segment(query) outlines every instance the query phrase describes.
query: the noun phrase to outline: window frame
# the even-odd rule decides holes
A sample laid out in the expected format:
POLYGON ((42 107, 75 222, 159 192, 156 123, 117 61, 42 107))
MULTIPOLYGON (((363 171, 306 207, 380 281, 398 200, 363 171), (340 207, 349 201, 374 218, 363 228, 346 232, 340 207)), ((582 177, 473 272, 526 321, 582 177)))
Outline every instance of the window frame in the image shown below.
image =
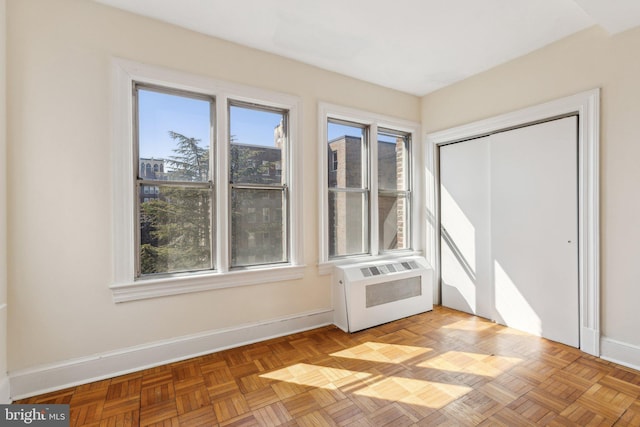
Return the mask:
MULTIPOLYGON (((208 144, 209 148, 209 175, 206 181, 191 182, 187 181, 169 181, 154 179, 137 175, 133 181, 135 195, 134 200, 135 235, 135 281, 172 276, 172 274, 190 274, 200 272, 216 271, 216 252, 218 248, 215 243, 217 234, 215 226, 217 209, 216 200, 215 159, 211 157, 216 151, 215 129, 216 125, 216 98, 211 95, 181 90, 171 87, 152 85, 138 81, 132 81, 132 134, 134 162, 138 163, 142 160, 140 156, 139 111, 139 91, 143 90, 168 95, 176 96, 208 102, 210 107, 209 121, 210 131, 208 144), (140 229, 141 205, 138 191, 142 187, 149 192, 144 194, 159 194, 160 187, 177 187, 207 190, 210 205, 209 222, 210 231, 209 258, 210 268, 187 270, 173 273, 169 272, 142 274, 141 270, 140 247, 140 229), (152 193, 151 188, 155 185, 158 191, 152 193)), ((151 165, 151 170, 154 175, 159 171, 158 163, 151 165)))
POLYGON ((423 222, 424 216, 420 208, 423 204, 424 196, 422 195, 425 177, 418 173, 424 163, 421 147, 419 143, 420 127, 418 123, 371 112, 324 102, 319 102, 318 109, 319 204, 321 215, 319 219, 319 270, 321 274, 332 274, 333 265, 385 258, 393 258, 411 255, 421 255, 424 247, 423 222), (368 126, 369 144, 367 148, 368 176, 362 178, 368 183, 369 203, 369 250, 367 254, 329 257, 329 240, 328 197, 329 193, 328 182, 329 160, 327 151, 327 128, 329 120, 347 122, 368 126), (409 173, 407 177, 410 195, 407 217, 410 224, 411 241, 410 248, 384 251, 379 250, 378 211, 378 198, 380 194, 378 186, 378 129, 408 134, 410 140, 408 165, 409 173))
MULTIPOLYGON (((269 263, 261 263, 255 262, 251 265, 245 265, 241 264, 233 265, 233 259, 229 259, 229 269, 244 269, 259 268, 266 265, 277 265, 288 264, 290 257, 290 244, 289 240, 290 230, 290 209, 289 180, 291 176, 289 173, 280 174, 280 184, 270 183, 255 184, 244 182, 233 182, 231 174, 226 178, 229 183, 229 206, 232 206, 232 198, 234 190, 245 190, 272 191, 281 193, 283 219, 283 232, 284 238, 282 244, 282 249, 285 261, 281 261, 269 263)), ((235 99, 227 99, 227 128, 231 130, 231 108, 233 107, 282 114, 285 129, 283 137, 288 140, 290 131, 290 111, 282 108, 277 108, 271 105, 259 104, 252 102, 246 102, 235 99)), ((287 141, 285 145, 282 149, 280 163, 284 160, 285 164, 289 164, 289 142, 287 141)), ((234 227, 232 215, 229 215, 228 230, 232 232, 234 227)), ((230 232, 228 244, 230 254, 233 253, 231 249, 233 245, 231 233, 230 232)), ((226 149, 230 157, 231 153, 232 143, 229 138, 226 149)), ((267 168, 267 173, 262 172, 261 176, 270 176, 270 168, 267 168)), ((261 222, 264 223, 264 211, 265 207, 262 208, 261 222)), ((259 166, 263 166, 269 161, 263 160, 259 166)), ((258 221, 250 222, 248 222, 254 224, 258 221)), ((257 163, 253 166, 258 167, 257 163)))
MULTIPOLYGON (((328 256, 330 260, 345 258, 365 256, 370 253, 371 243, 371 232, 370 228, 372 223, 371 216, 371 182, 372 176, 370 172, 371 138, 370 128, 368 125, 354 121, 349 121, 328 117, 324 126, 328 127, 330 122, 334 124, 352 127, 361 129, 360 164, 360 186, 329 187, 328 178, 325 184, 326 186, 327 196, 342 194, 345 196, 358 194, 362 196, 361 202, 363 207, 362 211, 363 217, 361 228, 361 244, 365 247, 363 252, 352 253, 343 255, 328 256)), ((329 200, 327 199, 327 210, 325 215, 328 221, 329 200)), ((327 234, 328 244, 328 250, 330 253, 331 242, 327 234)), ((331 158, 331 168, 334 168, 334 158, 331 158)), ((329 160, 327 157, 327 163, 323 168, 329 167, 329 160)), ((347 150, 345 145, 345 158, 347 155, 347 150)), ((327 233, 329 232, 329 222, 327 225, 327 233)), ((326 145, 330 141, 325 141, 325 151, 326 145)), ((338 151, 332 151, 332 156, 338 151)), ((337 172, 337 167, 331 171, 337 172)))
MULTIPOLYGON (((396 197, 397 201, 402 196, 405 201, 405 210, 406 220, 404 234, 406 234, 409 241, 408 247, 399 249, 389 249, 387 250, 380 248, 381 239, 379 235, 377 244, 379 253, 391 253, 399 251, 408 250, 413 246, 412 228, 413 224, 413 215, 411 215, 414 195, 413 186, 413 166, 411 160, 413 157, 413 141, 411 133, 377 126, 378 134, 391 135, 403 138, 404 142, 403 149, 407 158, 403 166, 404 170, 405 189, 381 189, 378 184, 378 200, 382 197, 396 197)), ((379 175, 376 179, 379 183, 379 175)), ((378 230, 381 226, 378 222, 378 230)), ((379 140, 375 142, 379 145, 379 140)))
POLYGON ((252 87, 224 82, 187 73, 113 57, 112 64, 111 116, 112 120, 112 174, 113 238, 112 253, 113 279, 109 286, 115 303, 201 291, 298 279, 304 276, 304 263, 302 234, 302 149, 300 135, 302 103, 298 97, 252 87), (215 264, 218 269, 187 273, 164 274, 157 277, 136 278, 136 238, 135 193, 132 179, 137 176, 140 165, 134 149, 133 109, 133 82, 215 97, 215 110, 214 141, 218 142, 213 149, 212 182, 217 183, 228 183, 229 157, 225 144, 218 143, 229 139, 227 106, 230 100, 288 111, 289 128, 288 143, 289 169, 282 172, 288 174, 289 220, 288 229, 289 261, 285 263, 245 267, 241 269, 230 269, 229 233, 227 227, 230 220, 229 185, 217 185, 213 203, 218 208, 215 214, 215 264))

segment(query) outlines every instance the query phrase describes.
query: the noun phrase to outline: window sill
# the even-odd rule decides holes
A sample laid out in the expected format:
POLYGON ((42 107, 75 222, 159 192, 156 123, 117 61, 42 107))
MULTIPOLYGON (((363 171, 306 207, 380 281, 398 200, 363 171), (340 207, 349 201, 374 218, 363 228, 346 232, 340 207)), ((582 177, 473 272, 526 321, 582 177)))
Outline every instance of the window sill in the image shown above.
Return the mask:
POLYGON ((299 279, 303 278, 305 266, 301 265, 291 266, 289 265, 251 270, 234 271, 223 273, 215 273, 199 274, 177 277, 166 277, 155 279, 142 280, 116 284, 109 286, 113 293, 113 299, 115 303, 139 300, 217 289, 251 285, 281 281, 299 279))
POLYGON ((381 254, 376 256, 368 255, 340 258, 325 261, 318 263, 318 271, 320 275, 328 275, 333 273, 334 266, 339 265, 349 264, 363 262, 383 260, 390 260, 410 256, 423 256, 423 251, 403 250, 397 252, 381 254))

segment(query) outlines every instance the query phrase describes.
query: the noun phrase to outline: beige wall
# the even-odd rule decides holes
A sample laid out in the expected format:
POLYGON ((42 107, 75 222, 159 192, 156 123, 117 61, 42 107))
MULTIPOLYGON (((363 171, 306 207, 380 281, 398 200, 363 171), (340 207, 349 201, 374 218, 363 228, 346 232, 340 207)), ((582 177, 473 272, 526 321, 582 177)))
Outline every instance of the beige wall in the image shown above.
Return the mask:
POLYGON ((6 197, 6 184, 7 180, 6 173, 6 57, 6 0, 0 0, 0 403, 6 403, 4 400, 8 397, 2 394, 2 385, 6 378, 7 366, 7 353, 6 349, 7 339, 7 275, 6 214, 7 210, 6 197))
POLYGON ((640 126, 640 28, 610 37, 596 26, 533 53, 426 96, 422 100, 422 126, 427 133, 482 119, 598 87, 602 88, 601 97, 601 168, 601 329, 605 337, 634 346, 640 346, 640 318, 637 314, 640 289, 638 282, 640 275, 640 198, 637 193, 640 180, 640 126))
POLYGON ((10 331, 9 336, 9 367, 11 371, 180 336, 330 307, 330 277, 317 275, 318 246, 317 181, 317 102, 321 100, 415 121, 419 121, 420 99, 278 57, 112 9, 87 0, 8 0, 8 218, 10 331), (305 261, 308 266, 303 280, 212 291, 114 305, 109 288, 112 278, 111 228, 110 99, 110 58, 114 56, 300 96, 303 102, 304 184, 305 205, 304 226, 305 261))

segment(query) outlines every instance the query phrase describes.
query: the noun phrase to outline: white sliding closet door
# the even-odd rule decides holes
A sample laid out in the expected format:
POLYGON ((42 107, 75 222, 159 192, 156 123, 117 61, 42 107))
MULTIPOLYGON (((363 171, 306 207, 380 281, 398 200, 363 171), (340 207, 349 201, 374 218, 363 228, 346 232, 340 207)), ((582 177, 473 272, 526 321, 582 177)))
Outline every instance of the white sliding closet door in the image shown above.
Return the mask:
POLYGON ((577 169, 577 117, 570 117, 493 135, 491 139, 491 163, 492 249, 496 311, 496 320, 500 323, 576 347, 579 347, 579 301, 577 235, 578 230, 577 169))
POLYGON ((489 138, 487 137, 440 147, 440 163, 441 249, 441 292, 442 304, 451 308, 489 318, 493 317, 492 293, 485 289, 491 281, 490 200, 490 153, 489 138))
POLYGON ((577 117, 570 117, 499 133, 483 138, 440 148, 441 192, 441 222, 444 229, 441 245, 442 299, 443 305, 487 317, 505 325, 577 347, 579 343, 579 301, 577 235, 578 230, 577 169, 577 117), (453 245, 447 239, 461 242, 463 247, 471 235, 475 236, 475 282, 471 293, 470 276, 461 276, 461 257, 450 249, 453 245), (489 153, 474 157, 482 166, 470 166, 469 152, 474 150, 489 153), (455 295, 472 295, 467 309, 455 299, 455 295), (452 206, 458 206, 472 227, 465 223, 452 206), (485 212, 487 219, 480 220, 477 211, 485 212), (468 148, 479 141, 481 147, 468 148), (460 189, 464 182, 467 186, 464 191, 460 189))

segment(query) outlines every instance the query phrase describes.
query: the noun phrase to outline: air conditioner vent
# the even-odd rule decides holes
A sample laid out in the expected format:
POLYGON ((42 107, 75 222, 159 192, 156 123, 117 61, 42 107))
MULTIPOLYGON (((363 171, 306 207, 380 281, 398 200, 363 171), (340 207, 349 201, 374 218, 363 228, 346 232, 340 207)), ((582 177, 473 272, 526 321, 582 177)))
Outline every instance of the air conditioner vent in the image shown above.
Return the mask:
POLYGON ((421 267, 414 261, 406 261, 404 262, 390 263, 373 266, 368 266, 359 269, 364 277, 369 277, 404 271, 408 271, 415 270, 421 267))

